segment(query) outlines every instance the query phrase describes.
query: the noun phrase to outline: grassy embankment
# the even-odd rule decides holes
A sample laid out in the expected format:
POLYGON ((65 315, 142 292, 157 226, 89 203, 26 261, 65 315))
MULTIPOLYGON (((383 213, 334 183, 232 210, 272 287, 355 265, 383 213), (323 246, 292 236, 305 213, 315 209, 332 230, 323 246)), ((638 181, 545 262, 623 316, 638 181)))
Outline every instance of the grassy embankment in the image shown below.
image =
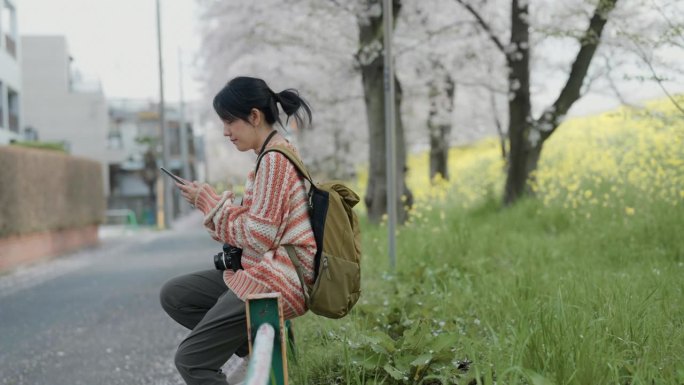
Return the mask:
POLYGON ((385 226, 364 225, 363 297, 351 315, 341 320, 329 320, 309 314, 294 322, 298 338, 297 361, 290 364, 292 384, 475 384, 663 384, 684 384, 684 118, 665 102, 652 105, 650 114, 621 110, 604 115, 567 121, 546 144, 537 176, 537 197, 503 210, 499 203, 503 181, 503 164, 495 141, 484 141, 471 147, 453 149, 450 154, 451 180, 430 185, 426 175, 427 154, 411 158, 409 183, 417 197, 410 222, 399 229, 397 240, 397 269, 389 273, 385 226))

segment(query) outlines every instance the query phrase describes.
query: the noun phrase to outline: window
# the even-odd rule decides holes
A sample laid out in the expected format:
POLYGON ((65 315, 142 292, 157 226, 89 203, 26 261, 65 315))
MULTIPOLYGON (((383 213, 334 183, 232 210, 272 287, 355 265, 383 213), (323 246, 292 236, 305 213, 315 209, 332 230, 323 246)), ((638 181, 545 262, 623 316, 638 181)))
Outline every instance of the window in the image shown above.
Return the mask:
POLYGON ((19 94, 15 91, 9 88, 7 89, 8 101, 8 114, 9 120, 8 124, 10 131, 14 132, 19 133, 19 94))
POLYGON ((110 125, 108 133, 108 148, 118 150, 123 149, 123 145, 121 129, 120 124, 121 126, 122 119, 114 119, 114 121, 110 121, 110 125))
POLYGON ((0 22, 2 26, 2 34, 5 41, 5 47, 7 51, 11 56, 16 57, 16 12, 12 5, 8 3, 3 1, 2 12, 2 17, 0 22))
POLYGON ((5 125, 4 120, 4 116, 5 114, 3 97, 5 90, 4 85, 1 81, 0 84, 0 127, 4 127, 5 125))

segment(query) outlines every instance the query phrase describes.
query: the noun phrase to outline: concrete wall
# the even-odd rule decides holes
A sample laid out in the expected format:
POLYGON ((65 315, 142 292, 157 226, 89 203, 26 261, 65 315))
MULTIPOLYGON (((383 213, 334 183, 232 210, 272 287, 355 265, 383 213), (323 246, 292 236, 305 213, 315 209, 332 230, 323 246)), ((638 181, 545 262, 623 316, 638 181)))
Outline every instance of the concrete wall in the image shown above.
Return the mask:
POLYGON ((70 253, 83 248, 99 245, 98 230, 98 225, 83 226, 85 227, 18 235, 2 238, 0 238, 0 272, 10 271, 18 267, 33 264, 41 261, 50 259, 60 255, 70 253))

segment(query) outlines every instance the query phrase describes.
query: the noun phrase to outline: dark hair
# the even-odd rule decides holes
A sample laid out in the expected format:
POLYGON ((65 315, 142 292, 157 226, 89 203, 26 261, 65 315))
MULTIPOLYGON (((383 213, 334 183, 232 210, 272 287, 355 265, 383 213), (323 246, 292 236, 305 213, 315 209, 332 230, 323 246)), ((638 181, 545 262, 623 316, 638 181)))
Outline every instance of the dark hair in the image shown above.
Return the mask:
POLYGON ((213 100, 213 106, 217 114, 223 121, 230 122, 240 119, 247 121, 250 113, 254 107, 264 114, 266 122, 272 125, 276 122, 282 125, 277 104, 279 102, 288 119, 293 115, 299 128, 304 128, 304 116, 302 109, 308 118, 309 125, 312 120, 311 108, 295 89, 287 89, 278 93, 271 90, 264 80, 251 77, 236 77, 228 82, 216 95, 213 100))

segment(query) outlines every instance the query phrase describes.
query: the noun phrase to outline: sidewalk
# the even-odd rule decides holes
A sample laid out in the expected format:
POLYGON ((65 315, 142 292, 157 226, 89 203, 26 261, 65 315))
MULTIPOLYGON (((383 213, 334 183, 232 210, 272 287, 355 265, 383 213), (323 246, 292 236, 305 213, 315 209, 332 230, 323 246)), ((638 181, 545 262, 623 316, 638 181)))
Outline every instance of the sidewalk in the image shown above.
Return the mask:
POLYGON ((171 225, 172 231, 178 231, 198 229, 203 229, 203 220, 204 218, 202 212, 198 210, 193 210, 185 216, 180 217, 173 221, 171 225))
POLYGON ((1 272, 0 277, 0 298, 7 295, 32 287, 66 274, 83 268, 102 258, 109 258, 125 252, 126 249, 151 242, 158 239, 176 235, 180 232, 195 231, 199 233, 203 231, 202 222, 203 218, 201 212, 195 210, 187 215, 176 219, 172 224, 170 230, 158 230, 154 227, 140 227, 136 229, 126 228, 119 226, 101 226, 99 233, 100 242, 98 246, 86 248, 66 254, 45 258, 38 262, 18 267, 12 270, 1 272))
POLYGON ((182 381, 173 364, 173 356, 178 344, 187 334, 187 330, 173 321, 163 310, 159 301, 160 290, 169 279, 179 275, 213 268, 213 254, 220 250, 221 245, 214 241, 201 226, 202 214, 195 213, 175 221, 172 229, 165 231, 147 229, 138 233, 122 234, 103 239, 100 246, 83 250, 23 269, 0 279, 0 384, 29 385, 105 384, 116 385, 180 385, 182 381))
POLYGON ((170 232, 189 230, 194 230, 203 228, 202 222, 203 218, 202 213, 196 209, 191 212, 172 221, 170 230, 158 230, 156 226, 141 226, 135 227, 120 225, 103 225, 99 227, 98 234, 101 241, 105 241, 111 239, 126 238, 142 236, 148 234, 157 234, 161 235, 165 233, 170 232))

